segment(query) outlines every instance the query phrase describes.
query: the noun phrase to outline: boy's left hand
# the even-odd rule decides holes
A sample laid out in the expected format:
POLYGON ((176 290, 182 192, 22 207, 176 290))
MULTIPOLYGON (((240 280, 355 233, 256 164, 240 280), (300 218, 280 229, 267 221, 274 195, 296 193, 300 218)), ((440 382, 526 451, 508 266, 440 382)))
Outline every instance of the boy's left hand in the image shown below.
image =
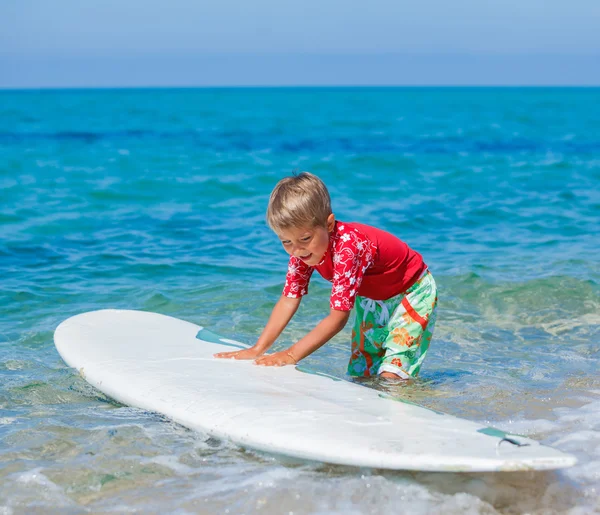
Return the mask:
POLYGON ((255 364, 263 366, 283 366, 292 364, 296 364, 296 361, 287 349, 283 351, 277 352, 269 355, 265 355, 260 357, 255 360, 255 364))

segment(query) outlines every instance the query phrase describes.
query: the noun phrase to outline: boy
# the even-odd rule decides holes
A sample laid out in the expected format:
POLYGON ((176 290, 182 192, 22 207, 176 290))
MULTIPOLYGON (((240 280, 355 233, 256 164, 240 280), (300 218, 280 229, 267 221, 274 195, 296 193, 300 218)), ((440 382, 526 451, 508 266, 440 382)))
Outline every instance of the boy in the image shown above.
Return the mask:
POLYGON ((337 222, 331 209, 329 193, 323 182, 313 174, 303 172, 296 176, 285 178, 278 183, 271 194, 267 212, 268 224, 278 236, 290 256, 285 286, 260 337, 253 347, 239 351, 215 354, 216 358, 254 359, 257 365, 280 366, 296 363, 318 349, 344 328, 354 306, 356 314, 352 335, 352 352, 348 368, 348 375, 367 377, 375 375, 396 379, 407 379, 417 376, 427 352, 434 328, 437 299, 436 284, 421 256, 396 237, 384 231, 362 224, 337 222), (333 283, 330 301, 330 312, 315 328, 288 349, 269 355, 262 356, 277 339, 297 310, 303 296, 307 293, 310 277, 314 270, 333 283))

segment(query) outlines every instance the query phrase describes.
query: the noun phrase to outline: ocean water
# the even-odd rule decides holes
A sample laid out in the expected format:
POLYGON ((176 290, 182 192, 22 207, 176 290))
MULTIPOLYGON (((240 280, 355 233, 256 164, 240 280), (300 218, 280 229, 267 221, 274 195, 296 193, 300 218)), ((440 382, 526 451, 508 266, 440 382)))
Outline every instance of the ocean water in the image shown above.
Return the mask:
MULTIPOLYGON (((0 92, 0 513, 277 513, 360 514, 388 512, 426 514, 600 513, 600 89, 490 89, 257 89, 0 92), (53 345, 53 331, 64 318, 86 311, 110 307, 156 311, 207 326, 226 336, 250 343, 258 337, 282 286, 288 259, 263 220, 268 196, 276 181, 294 170, 311 170, 327 182, 338 219, 372 224, 395 233, 424 255, 441 289, 436 335, 419 381, 406 387, 373 381, 368 385, 432 408, 532 437, 579 457, 575 468, 546 473, 440 474, 361 469, 297 461, 253 451, 188 430, 157 415, 116 403, 91 387, 61 360, 53 345)), ((328 284, 314 277, 311 292, 275 348, 291 344, 328 312, 328 284)), ((312 369, 342 377, 349 352, 348 329, 304 361, 312 369)))

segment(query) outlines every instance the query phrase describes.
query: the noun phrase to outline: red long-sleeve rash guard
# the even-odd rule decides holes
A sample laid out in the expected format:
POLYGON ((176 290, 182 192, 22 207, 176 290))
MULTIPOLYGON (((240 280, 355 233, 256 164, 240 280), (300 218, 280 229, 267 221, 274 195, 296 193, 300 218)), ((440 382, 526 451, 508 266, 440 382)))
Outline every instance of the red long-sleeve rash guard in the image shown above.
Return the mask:
POLYGON ((312 273, 315 269, 327 280, 333 283, 330 301, 331 308, 335 310, 348 311, 352 309, 357 295, 376 300, 388 299, 405 291, 414 284, 427 267, 420 254, 410 248, 406 243, 387 232, 364 224, 337 222, 330 236, 328 249, 320 263, 313 267, 308 265, 298 258, 290 256, 285 286, 283 292, 284 296, 298 298, 308 293, 308 286, 312 273))

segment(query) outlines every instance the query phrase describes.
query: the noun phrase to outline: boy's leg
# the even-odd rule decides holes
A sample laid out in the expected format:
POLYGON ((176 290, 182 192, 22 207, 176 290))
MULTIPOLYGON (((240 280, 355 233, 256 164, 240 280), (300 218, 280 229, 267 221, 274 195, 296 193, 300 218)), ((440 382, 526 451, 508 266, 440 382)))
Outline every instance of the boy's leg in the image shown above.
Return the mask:
POLYGON ((396 374, 389 372, 384 371, 379 374, 380 377, 390 379, 394 379, 406 381, 409 378, 404 378, 396 374))
POLYGON ((432 275, 428 272, 414 285, 407 292, 400 304, 392 314, 388 327, 389 332, 383 344, 384 354, 378 369, 379 375, 383 377, 408 379, 417 376, 427 353, 435 325, 437 301, 437 288, 432 275))
MULTIPOLYGON (((347 372, 350 376, 361 377, 368 377, 376 375, 382 358, 385 352, 382 346, 387 330, 387 323, 389 319, 389 314, 382 322, 381 303, 364 297, 357 296, 352 316, 354 317, 352 324, 352 351, 348 366, 347 372)), ((392 313, 392 309, 388 313, 392 313)))

